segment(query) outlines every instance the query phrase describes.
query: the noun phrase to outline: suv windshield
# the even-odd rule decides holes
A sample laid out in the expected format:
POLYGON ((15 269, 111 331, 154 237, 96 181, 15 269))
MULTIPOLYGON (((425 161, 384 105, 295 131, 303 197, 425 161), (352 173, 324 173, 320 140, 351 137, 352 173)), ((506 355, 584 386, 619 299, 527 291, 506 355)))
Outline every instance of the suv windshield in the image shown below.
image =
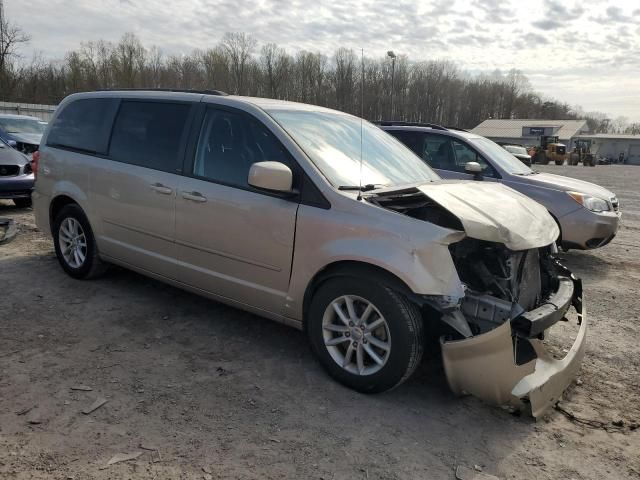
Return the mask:
POLYGON ((506 150, 494 142, 484 137, 478 137, 474 138, 469 138, 468 141, 481 150, 491 163, 495 164, 507 172, 516 175, 528 175, 534 173, 532 170, 506 150))
POLYGON ((526 155, 528 155, 527 151, 524 147, 507 145, 508 146, 504 146, 505 150, 513 154, 526 155))
POLYGON ((439 180, 438 175, 411 151, 393 137, 377 127, 356 117, 336 112, 270 109, 268 113, 284 128, 334 186, 355 186, 359 185, 394 186, 411 183, 439 180))
POLYGON ((24 118, 0 118, 0 127, 9 133, 43 134, 45 127, 37 119, 24 118))

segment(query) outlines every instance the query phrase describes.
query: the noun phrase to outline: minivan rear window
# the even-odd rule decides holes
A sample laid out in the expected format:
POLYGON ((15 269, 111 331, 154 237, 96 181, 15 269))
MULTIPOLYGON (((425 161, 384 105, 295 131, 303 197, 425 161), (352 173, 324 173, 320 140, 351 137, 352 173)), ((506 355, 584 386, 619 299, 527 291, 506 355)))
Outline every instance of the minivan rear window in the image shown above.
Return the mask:
POLYGON ((47 138, 47 146, 68 148, 75 150, 104 154, 108 150, 109 135, 118 103, 117 99, 105 98, 90 98, 76 100, 66 105, 54 120, 47 138))
POLYGON ((146 102, 144 101, 122 101, 113 129, 109 154, 112 160, 173 173, 180 169, 182 160, 180 149, 182 144, 191 105, 183 103, 146 102))

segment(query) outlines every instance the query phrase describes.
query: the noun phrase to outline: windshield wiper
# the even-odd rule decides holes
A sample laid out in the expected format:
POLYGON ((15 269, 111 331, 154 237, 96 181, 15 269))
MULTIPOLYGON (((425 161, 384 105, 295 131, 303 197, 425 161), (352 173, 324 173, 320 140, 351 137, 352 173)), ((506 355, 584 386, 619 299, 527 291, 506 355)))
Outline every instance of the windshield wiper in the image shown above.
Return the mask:
POLYGON ((356 185, 340 186, 339 185, 338 190, 349 191, 370 191, 384 186, 385 185, 377 184, 367 184, 365 185, 360 186, 356 185))

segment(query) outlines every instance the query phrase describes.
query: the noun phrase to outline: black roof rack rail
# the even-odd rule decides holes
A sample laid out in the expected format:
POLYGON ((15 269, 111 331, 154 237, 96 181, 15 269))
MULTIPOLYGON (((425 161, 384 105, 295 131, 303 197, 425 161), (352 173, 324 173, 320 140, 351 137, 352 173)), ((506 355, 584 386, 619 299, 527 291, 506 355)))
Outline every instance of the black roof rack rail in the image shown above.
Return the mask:
POLYGON ((448 128, 437 124, 429 123, 414 122, 400 121, 374 121, 373 123, 380 126, 403 126, 422 127, 431 128, 437 130, 448 130, 448 128))
POLYGON ((446 128, 449 130, 460 131, 469 133, 469 130, 458 127, 454 127, 448 126, 446 128))
POLYGON ((95 91, 105 92, 106 91, 137 91, 142 92, 146 91, 155 92, 165 92, 188 93, 224 96, 228 96, 228 93, 218 90, 206 90, 183 89, 161 88, 115 88, 111 89, 100 89, 95 91))

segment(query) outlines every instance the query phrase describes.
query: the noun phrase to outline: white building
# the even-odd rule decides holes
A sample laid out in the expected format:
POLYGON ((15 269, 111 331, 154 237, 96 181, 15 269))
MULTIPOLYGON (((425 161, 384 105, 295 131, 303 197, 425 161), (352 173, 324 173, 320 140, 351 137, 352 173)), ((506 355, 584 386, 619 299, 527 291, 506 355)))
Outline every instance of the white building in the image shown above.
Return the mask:
POLYGON ((591 135, 580 135, 579 140, 588 140, 591 144, 590 151, 600 157, 612 158, 617 160, 622 152, 626 163, 640 165, 640 135, 608 134, 595 134, 591 135))
POLYGON ((576 138, 589 133, 586 120, 540 120, 518 119, 487 119, 470 131, 500 143, 511 143, 528 146, 533 145, 540 145, 540 136, 558 136, 560 143, 566 144, 568 152, 572 150, 576 138))

